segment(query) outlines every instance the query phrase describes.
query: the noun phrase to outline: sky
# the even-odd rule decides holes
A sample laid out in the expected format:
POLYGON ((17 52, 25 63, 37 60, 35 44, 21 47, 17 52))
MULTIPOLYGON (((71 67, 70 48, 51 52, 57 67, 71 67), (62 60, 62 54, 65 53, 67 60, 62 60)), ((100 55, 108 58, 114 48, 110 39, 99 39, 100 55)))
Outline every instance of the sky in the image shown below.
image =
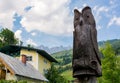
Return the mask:
POLYGON ((96 21, 97 35, 98 41, 108 40, 113 39, 120 39, 120 1, 118 0, 0 0, 0 29, 5 28, 7 28, 11 30, 15 33, 15 37, 22 41, 24 45, 30 44, 37 47, 38 46, 42 45, 50 47, 59 46, 72 46, 73 42, 73 23, 74 9, 78 9, 79 11, 86 6, 90 6, 92 9, 92 11, 96 21))

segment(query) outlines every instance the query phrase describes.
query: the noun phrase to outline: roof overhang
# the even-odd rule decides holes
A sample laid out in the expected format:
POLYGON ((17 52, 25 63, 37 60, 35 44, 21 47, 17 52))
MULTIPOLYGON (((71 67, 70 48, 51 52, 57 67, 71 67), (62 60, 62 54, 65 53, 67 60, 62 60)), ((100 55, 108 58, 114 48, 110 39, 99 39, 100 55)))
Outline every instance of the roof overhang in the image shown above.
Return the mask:
POLYGON ((35 80, 43 82, 48 82, 47 78, 46 80, 44 80, 34 78, 21 75, 17 74, 14 75, 22 77, 35 80))
POLYGON ((14 53, 19 51, 19 53, 21 49, 24 49, 31 50, 35 51, 47 59, 52 62, 57 62, 55 63, 59 62, 55 59, 45 51, 43 50, 38 49, 29 47, 22 46, 16 45, 10 45, 6 46, 2 48, 0 48, 0 52, 2 52, 6 54, 10 55, 10 53, 14 53))

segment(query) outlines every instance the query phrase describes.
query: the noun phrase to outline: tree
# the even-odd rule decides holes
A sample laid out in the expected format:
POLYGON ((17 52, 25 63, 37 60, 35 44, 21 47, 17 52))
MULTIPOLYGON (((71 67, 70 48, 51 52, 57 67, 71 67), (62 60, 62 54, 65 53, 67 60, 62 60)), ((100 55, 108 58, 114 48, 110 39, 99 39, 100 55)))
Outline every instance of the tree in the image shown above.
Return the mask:
POLYGON ((18 43, 18 39, 16 39, 13 32, 6 28, 5 29, 3 28, 0 32, 0 47, 1 47, 11 44, 17 44, 18 43))
POLYGON ((112 46, 116 54, 120 54, 120 40, 117 40, 113 42, 112 46))
POLYGON ((103 56, 102 63, 102 72, 103 74, 102 79, 101 77, 99 83, 120 83, 119 77, 120 79, 119 73, 120 75, 119 71, 120 73, 120 69, 118 69, 119 67, 118 66, 117 55, 116 57, 115 52, 112 47, 109 43, 106 43, 105 47, 101 49, 101 51, 104 57, 103 56))
POLYGON ((46 77, 49 81, 49 83, 66 83, 66 79, 62 76, 60 75, 57 69, 58 68, 53 67, 55 66, 53 64, 50 69, 48 69, 47 73, 45 75, 46 77))

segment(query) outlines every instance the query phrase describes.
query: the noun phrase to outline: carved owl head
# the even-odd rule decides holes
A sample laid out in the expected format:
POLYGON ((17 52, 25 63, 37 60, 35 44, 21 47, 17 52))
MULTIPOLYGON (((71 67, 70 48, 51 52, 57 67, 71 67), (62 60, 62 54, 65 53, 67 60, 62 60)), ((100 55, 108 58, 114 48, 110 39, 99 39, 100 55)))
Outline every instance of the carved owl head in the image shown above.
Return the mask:
POLYGON ((82 15, 86 24, 95 25, 95 20, 92 13, 91 8, 89 6, 85 6, 87 7, 83 8, 82 13, 82 15))
POLYGON ((82 13, 80 12, 76 9, 74 11, 74 28, 78 25, 82 26, 84 22, 84 20, 82 16, 82 13))

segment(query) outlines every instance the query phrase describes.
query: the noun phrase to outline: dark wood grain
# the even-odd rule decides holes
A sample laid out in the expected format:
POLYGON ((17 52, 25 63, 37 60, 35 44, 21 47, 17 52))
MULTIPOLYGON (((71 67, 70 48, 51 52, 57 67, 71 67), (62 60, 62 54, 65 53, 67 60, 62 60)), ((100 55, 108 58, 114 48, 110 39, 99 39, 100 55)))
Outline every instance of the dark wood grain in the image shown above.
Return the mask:
MULTIPOLYGON (((79 78, 79 81, 82 77, 83 79, 88 78, 90 80, 94 78, 95 80, 96 78, 94 77, 98 77, 102 75, 101 68, 101 61, 99 55, 98 45, 97 40, 97 33, 95 20, 90 7, 86 6, 88 7, 83 8, 82 12, 79 12, 76 8, 74 11, 74 27, 73 38, 74 36, 73 41, 73 59, 72 63, 73 69, 73 77, 78 78, 79 78)), ((82 82, 85 83, 97 83, 95 82, 82 82)))

